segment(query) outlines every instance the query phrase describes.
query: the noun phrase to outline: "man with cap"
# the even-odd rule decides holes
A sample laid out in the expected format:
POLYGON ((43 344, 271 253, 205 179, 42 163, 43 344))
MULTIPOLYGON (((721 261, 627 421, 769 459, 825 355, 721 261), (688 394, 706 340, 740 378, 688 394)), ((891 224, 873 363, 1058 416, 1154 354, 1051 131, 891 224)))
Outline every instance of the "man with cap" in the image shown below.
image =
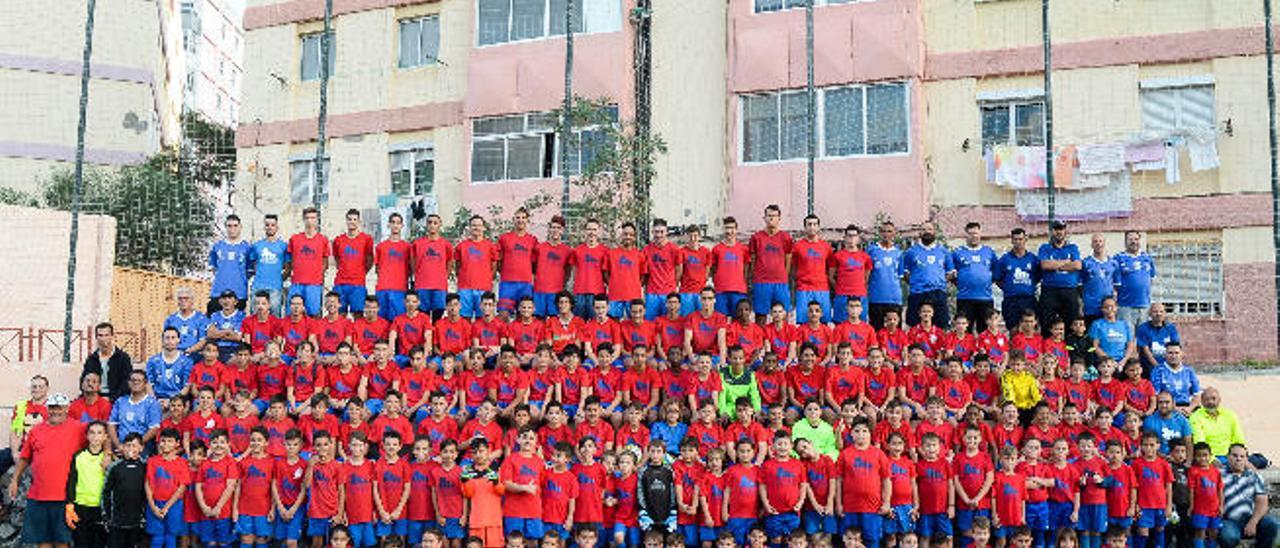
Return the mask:
POLYGON ((1067 224, 1059 220, 1052 222, 1049 241, 1041 245, 1037 253, 1042 274, 1041 281, 1039 321, 1046 336, 1053 319, 1058 318, 1068 325, 1081 314, 1081 297, 1080 293, 1082 260, 1078 247, 1066 239, 1067 224))
POLYGON ((9 499, 17 498, 22 473, 30 468, 33 475, 28 493, 21 540, 25 544, 64 547, 71 543, 71 534, 65 520, 66 485, 73 457, 84 445, 86 425, 76 420, 68 420, 67 409, 71 401, 64 393, 53 393, 46 401, 48 412, 47 420, 31 429, 24 441, 8 490, 9 499))
POLYGON ((207 339, 215 344, 219 351, 219 360, 223 363, 228 363, 235 350, 241 343, 242 337, 241 326, 246 316, 245 312, 237 308, 239 299, 235 292, 230 290, 225 290, 219 295, 218 300, 221 308, 209 316, 209 326, 207 330, 207 339))

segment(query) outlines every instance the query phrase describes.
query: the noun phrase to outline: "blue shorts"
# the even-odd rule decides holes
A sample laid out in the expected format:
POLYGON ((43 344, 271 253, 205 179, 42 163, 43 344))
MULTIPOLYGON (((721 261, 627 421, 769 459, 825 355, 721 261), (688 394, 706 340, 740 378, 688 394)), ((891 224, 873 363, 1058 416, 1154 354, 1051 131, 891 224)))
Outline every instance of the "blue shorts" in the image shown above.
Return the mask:
POLYGON ((996 538, 1011 538, 1020 527, 1016 526, 1002 526, 995 529, 992 535, 996 538))
POLYGON ((645 307, 646 311, 645 316, 646 321, 651 321, 665 313, 666 309, 666 295, 660 294, 649 293, 645 295, 645 307))
MULTIPOLYGON (((26 544, 42 544, 46 543, 65 544, 70 544, 72 540, 71 532, 65 522, 65 503, 61 501, 40 501, 28 500, 24 514, 21 535, 22 542, 26 544)), ((176 513, 181 519, 182 512, 176 513)))
POLYGON ((621 320, 629 317, 630 304, 630 300, 610 300, 609 305, 608 316, 616 320, 621 320))
POLYGON ((736 542, 740 545, 746 544, 748 534, 752 528, 756 523, 756 519, 750 518, 729 518, 726 523, 725 528, 732 533, 736 542))
POLYGON ((872 513, 846 513, 841 520, 840 529, 842 533, 851 529, 859 529, 862 533, 862 541, 867 546, 878 546, 881 538, 883 538, 883 519, 880 514, 872 513))
POLYGON ((685 546, 695 546, 699 544, 700 540, 699 526, 695 524, 682 524, 677 526, 676 533, 683 537, 685 546))
POLYGON ((305 502, 294 514, 293 518, 288 520, 281 519, 277 515, 277 519, 274 523, 273 533, 272 538, 279 540, 298 540, 302 538, 303 527, 307 510, 305 502))
POLYGON ((562 541, 571 540, 570 531, 564 527, 563 523, 557 523, 547 522, 543 521, 543 532, 544 536, 549 533, 554 531, 562 541))
POLYGON ((378 540, 373 522, 366 522, 357 524, 348 524, 348 529, 352 538, 351 546, 358 548, 377 546, 378 540))
POLYGON ((629 527, 622 524, 614 524, 611 534, 614 537, 621 535, 624 539, 624 546, 632 547, 641 545, 641 531, 639 527, 629 527))
MULTIPOLYGON (((715 311, 725 316, 732 318, 738 303, 747 298, 746 293, 734 292, 717 292, 715 295, 715 311)), ((694 311, 700 310, 700 301, 698 306, 694 311)))
POLYGON ((419 310, 423 312, 443 311, 445 307, 445 299, 448 291, 440 289, 418 289, 416 292, 419 298, 419 310))
POLYGON ((1075 524, 1071 522, 1072 502, 1065 502, 1049 501, 1049 516, 1050 530, 1056 531, 1064 527, 1073 528, 1075 524))
POLYGON ((1090 504, 1088 505, 1081 505, 1079 512, 1079 517, 1077 527, 1082 533, 1094 533, 1100 535, 1106 532, 1109 526, 1107 515, 1107 508, 1105 504, 1090 504))
POLYGON ((699 293, 679 293, 680 305, 680 316, 683 317, 700 309, 699 293))
POLYGON ((523 298, 533 296, 533 287, 531 282, 502 281, 499 284, 497 307, 501 311, 515 312, 519 302, 523 298))
POLYGON ((1133 518, 1127 517, 1110 517, 1108 520, 1110 527, 1117 527, 1122 528, 1127 531, 1133 527, 1133 518))
POLYGON ((822 312, 822 319, 823 323, 831 323, 833 315, 833 311, 830 292, 824 291, 796 291, 795 298, 796 312, 796 319, 798 323, 803 323, 807 321, 808 317, 808 305, 811 303, 816 303, 820 305, 822 312))
POLYGON ((1025 513, 1027 526, 1034 531, 1050 531, 1050 513, 1048 501, 1034 503, 1027 503, 1025 513))
MULTIPOLYGON (((302 296, 307 314, 314 317, 319 315, 322 309, 322 304, 324 292, 324 288, 322 285, 304 284, 291 284, 288 295, 291 300, 294 295, 302 296)), ((361 310, 363 306, 363 301, 361 301, 361 310)), ((339 289, 335 286, 335 290, 339 289)))
POLYGON ((558 296, 554 293, 538 293, 534 292, 533 296, 535 308, 535 316, 541 318, 551 317, 558 313, 556 300, 558 296))
POLYGON ((383 399, 368 399, 365 403, 365 407, 371 414, 375 416, 379 415, 383 407, 384 403, 383 399))
POLYGON ((536 518, 515 518, 503 517, 503 526, 504 534, 509 535, 513 532, 519 531, 528 539, 541 539, 544 534, 543 520, 536 518))
MULTIPOLYGON (((216 520, 203 520, 191 524, 190 529, 193 534, 206 542, 222 544, 228 544, 236 541, 234 523, 229 519, 218 519, 216 520)), ((330 522, 327 520, 311 520, 314 521, 323 521, 326 525, 330 522)), ((323 536, 327 536, 327 530, 323 536)))
POLYGON ((311 537, 321 537, 327 539, 331 526, 331 520, 328 518, 307 518, 307 535, 311 537))
POLYGON ((378 290, 376 293, 377 300, 379 307, 379 317, 384 319, 389 322, 402 315, 406 312, 405 298, 406 292, 398 290, 378 290))
POLYGON ((461 316, 468 319, 474 319, 481 315, 480 301, 485 291, 477 289, 459 289, 458 292, 461 308, 461 316))
POLYGON ((392 520, 392 523, 384 523, 380 521, 376 522, 374 529, 379 537, 384 537, 392 535, 407 536, 409 531, 409 521, 405 519, 392 520))
POLYGON ((409 546, 417 546, 421 544, 421 540, 428 529, 434 529, 436 524, 434 521, 418 520, 408 521, 408 529, 407 538, 409 546))
POLYGON ((236 535, 243 536, 270 537, 274 528, 272 524, 266 516, 250 516, 240 515, 235 525, 236 535))
POLYGON ((1157 529, 1162 528, 1166 525, 1167 517, 1164 510, 1160 509, 1141 509, 1139 516, 1136 521, 1136 527, 1142 529, 1157 529))
POLYGON ((866 296, 854 297, 842 295, 835 295, 832 304, 832 317, 834 323, 842 323, 848 320, 848 301, 853 298, 859 299, 862 304, 861 321, 868 321, 868 306, 866 296))
POLYGON ((701 542, 707 542, 714 543, 718 538, 721 528, 701 526, 698 529, 698 537, 701 542))
POLYGON ((1220 516, 1208 516, 1192 513, 1190 520, 1191 527, 1194 529, 1207 530, 1217 530, 1222 528, 1222 520, 1220 516))
POLYGON ((332 290, 339 295, 340 305, 340 312, 345 313, 351 312, 354 316, 362 313, 364 308, 364 301, 367 294, 367 288, 362 285, 334 285, 332 290))
POLYGON ((461 525, 460 518, 446 518, 444 527, 441 529, 447 539, 463 539, 467 537, 467 530, 461 525))
POLYGON ((810 535, 819 534, 827 534, 834 535, 837 531, 837 523, 834 515, 824 515, 812 510, 806 510, 802 518, 805 533, 810 535))
POLYGON ((591 319, 594 315, 594 304, 595 294, 591 293, 579 293, 574 295, 574 307, 573 305, 574 314, 581 318, 585 321, 591 319))
POLYGON ((911 518, 912 505, 899 505, 891 507, 892 517, 884 522, 884 533, 892 535, 913 532, 915 528, 911 518))
POLYGON ((764 518, 764 527, 766 535, 769 539, 776 538, 780 538, 788 536, 800 526, 800 519, 798 514, 794 512, 784 512, 779 514, 769 515, 764 518))
POLYGON ((152 536, 161 536, 176 537, 188 534, 188 528, 184 518, 183 500, 178 500, 171 508, 163 519, 152 512, 150 505, 147 506, 146 519, 146 532, 152 536))
POLYGON ((767 315, 774 303, 781 303, 787 311, 791 311, 792 307, 790 289, 787 283, 754 283, 752 286, 752 300, 754 310, 757 315, 767 315))
POLYGON ((981 516, 990 519, 991 515, 990 510, 972 509, 965 509, 963 510, 956 510, 955 515, 955 530, 962 534, 966 534, 971 530, 974 519, 981 516))
POLYGON ((937 514, 922 514, 919 519, 916 525, 916 532, 922 537, 929 538, 936 534, 942 534, 949 537, 953 535, 952 523, 945 513, 939 513, 937 514))

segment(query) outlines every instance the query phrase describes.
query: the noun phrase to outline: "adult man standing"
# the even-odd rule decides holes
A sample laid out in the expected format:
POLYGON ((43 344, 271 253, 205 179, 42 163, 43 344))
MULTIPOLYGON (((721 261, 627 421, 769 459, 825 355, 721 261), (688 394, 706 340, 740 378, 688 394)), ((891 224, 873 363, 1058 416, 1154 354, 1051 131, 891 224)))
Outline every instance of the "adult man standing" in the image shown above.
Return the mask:
POLYGON ((1254 538, 1256 547, 1270 547, 1274 545, 1280 523, 1269 515, 1268 486, 1256 472, 1248 466, 1248 452, 1243 443, 1236 443, 1229 448, 1227 473, 1223 476, 1223 499, 1222 526, 1218 540, 1224 548, 1233 548, 1240 544, 1241 538, 1254 538))
MULTIPOLYGON (((822 323, 831 323, 833 315, 828 268, 832 253, 832 248, 828 242, 820 238, 820 220, 818 216, 811 214, 804 218, 804 237, 794 242, 792 262, 795 268, 795 284, 796 294, 795 303, 797 310, 808 310, 809 303, 816 303, 822 308, 822 323)), ((797 313, 797 322, 803 322, 797 313)))
POLYGON ((495 244, 486 237, 487 224, 483 216, 473 215, 468 222, 468 237, 457 244, 455 248, 455 259, 457 266, 457 285, 460 298, 462 316, 472 320, 482 314, 480 303, 482 294, 493 291, 495 265, 498 258, 498 252, 495 244))
POLYGON ((535 275, 534 279, 533 296, 535 307, 535 317, 548 318, 556 315, 556 302, 557 294, 565 290, 567 279, 567 270, 572 252, 571 248, 562 241, 565 228, 565 219, 558 214, 549 219, 547 230, 547 239, 538 244, 534 258, 535 275))
POLYGON ((946 291, 947 287, 947 273, 952 271, 951 256, 945 248, 936 241, 936 227, 931 223, 925 223, 918 241, 903 255, 903 271, 908 283, 908 308, 906 314, 906 325, 915 326, 919 321, 919 310, 922 304, 931 304, 934 311, 933 324, 945 329, 949 327, 950 317, 946 291))
POLYGON ((903 252, 895 243, 896 227, 891 221, 884 221, 879 228, 879 241, 866 251, 872 260, 873 268, 868 282, 869 321, 878 330, 883 327, 883 317, 887 311, 900 309, 902 305, 902 295, 900 278, 902 274, 903 252))
MULTIPOLYGON (((319 231, 319 211, 313 207, 308 207, 303 210, 304 231, 291 237, 286 250, 287 274, 291 280, 289 296, 297 295, 302 296, 307 314, 311 316, 320 315, 324 292, 323 286, 328 259, 332 252, 327 238, 319 231)), ((350 212, 347 219, 350 227, 350 212)))
POLYGON ((792 260, 791 254, 793 241, 790 235, 780 229, 781 217, 781 208, 775 204, 769 204, 764 211, 764 229, 753 234, 749 242, 751 256, 752 292, 751 296, 754 311, 758 317, 763 318, 768 314, 775 302, 782 303, 786 310, 792 310, 789 282, 792 260))
POLYGON ((1182 413, 1176 412, 1172 395, 1168 392, 1160 392, 1157 396, 1156 412, 1144 419, 1142 427, 1143 431, 1155 433, 1160 439, 1160 451, 1163 455, 1169 452, 1169 442, 1175 439, 1182 439, 1185 445, 1190 447, 1192 439, 1192 431, 1189 420, 1182 413))
POLYGON ((1182 363, 1182 350, 1180 344, 1175 343, 1169 345, 1166 350, 1166 364, 1153 369, 1150 376, 1153 387, 1157 392, 1166 391, 1172 395, 1176 408, 1185 415, 1190 415, 1193 410, 1201 404, 1201 388, 1195 371, 1182 363))
POLYGON ((513 230, 499 236, 497 243, 498 259, 500 263, 498 299, 497 305, 500 312, 506 317, 514 316, 518 302, 525 297, 532 297, 534 277, 533 265, 538 241, 536 237, 528 231, 529 215, 526 209, 522 207, 516 210, 513 219, 513 230))
POLYGON ((582 243, 574 248, 569 264, 573 267, 574 313, 585 321, 592 318, 595 294, 605 293, 605 271, 609 250, 600 240, 601 224, 597 219, 588 218, 583 225, 584 238, 582 243))
POLYGON ((128 380, 129 394, 116 400, 113 406, 108 425, 109 436, 114 450, 120 452, 124 437, 131 433, 139 433, 143 438, 144 444, 150 443, 158 432, 163 413, 160 403, 149 392, 146 374, 140 370, 131 372, 128 380))
POLYGON ((102 393, 113 400, 128 393, 128 377, 133 368, 131 358, 124 350, 116 346, 114 339, 114 326, 108 322, 102 322, 95 326, 94 331, 97 347, 93 353, 86 358, 83 368, 84 373, 96 373, 103 379, 102 386, 102 393))
POLYGON ((210 325, 208 318, 202 312, 195 310, 193 291, 188 287, 181 287, 175 293, 178 304, 178 311, 168 317, 164 322, 162 328, 166 330, 171 328, 176 330, 179 335, 177 347, 180 351, 187 353, 194 359, 198 358, 199 353, 208 342, 207 337, 210 325))
POLYGON ((442 315, 445 307, 445 298, 448 292, 448 281, 451 264, 453 260, 453 248, 451 243, 441 236, 442 220, 438 214, 429 214, 426 219, 427 234, 412 242, 413 258, 412 263, 414 286, 419 299, 419 307, 421 311, 432 315, 437 318, 442 315))
POLYGON ((1233 444, 1245 445, 1244 434, 1237 415, 1232 411, 1221 406, 1221 395, 1216 387, 1207 387, 1201 398, 1202 406, 1190 414, 1189 421, 1194 442, 1207 442, 1216 457, 1226 456, 1233 444))
POLYGON ((1180 344, 1180 337, 1176 325, 1167 320, 1167 314, 1164 304, 1156 302, 1150 306, 1150 320, 1139 325, 1136 330, 1136 343, 1145 376, 1157 366, 1165 363, 1167 348, 1170 344, 1180 344))
POLYGON ((625 222, 619 228, 620 242, 618 246, 609 250, 606 266, 608 281, 609 316, 617 320, 627 317, 630 301, 642 298, 643 292, 642 282, 643 274, 646 268, 644 254, 638 247, 637 227, 632 222, 625 222))
POLYGON ((243 310, 248 294, 249 260, 252 247, 247 241, 241 240, 241 219, 234 213, 225 218, 226 238, 214 243, 209 254, 209 264, 214 274, 206 313, 210 315, 221 309, 219 301, 224 291, 232 291, 237 299, 236 308, 243 310))
POLYGON ((66 486, 73 457, 84 445, 85 425, 79 421, 69 420, 67 411, 70 401, 66 394, 56 393, 47 398, 48 419, 31 430, 24 441, 8 490, 10 500, 17 497, 22 473, 30 466, 32 473, 31 485, 28 491, 22 533, 22 542, 46 547, 70 545, 71 536, 65 520, 66 486))
POLYGON ((658 218, 653 221, 651 227, 651 242, 643 249, 646 269, 645 290, 646 321, 651 321, 661 315, 665 308, 666 296, 679 290, 678 283, 681 276, 683 254, 678 245, 668 239, 668 224, 664 219, 658 218))
POLYGON ((1052 222, 1050 240, 1041 245, 1037 254, 1043 274, 1041 283, 1039 321, 1044 335, 1048 335, 1053 318, 1061 319, 1068 326, 1081 314, 1080 287, 1080 273, 1082 262, 1078 247, 1066 239, 1067 224, 1061 220, 1052 222))
MULTIPOLYGON (((1027 234, 1023 228, 1019 227, 1010 231, 1011 249, 999 258, 995 270, 994 277, 1003 294, 1001 314, 1005 320, 1007 329, 1011 331, 1020 320, 1024 311, 1037 309, 1036 288, 1040 278, 1039 258, 1027 250, 1027 234)), ((984 318, 969 318, 978 332, 985 329, 984 318)))
POLYGON ((980 332, 986 327, 982 325, 993 306, 992 286, 997 259, 994 250, 981 243, 982 229, 978 222, 970 222, 965 225, 965 246, 954 249, 951 254, 952 267, 949 277, 957 285, 957 313, 965 316, 969 321, 970 330, 975 333, 980 332))
POLYGON ((845 227, 841 249, 833 253, 830 270, 835 296, 833 302, 833 321, 838 324, 846 322, 848 313, 848 301, 852 299, 859 300, 862 304, 862 321, 867 321, 867 283, 873 268, 872 260, 868 254, 861 249, 861 231, 858 226, 851 224, 845 227))
POLYGON ((1103 298, 1115 295, 1115 284, 1116 262, 1106 255, 1105 240, 1101 234, 1094 233, 1091 237, 1092 255, 1083 259, 1081 272, 1083 289, 1083 311, 1086 322, 1090 324, 1102 315, 1101 307, 1103 298))
POLYGON ((1151 305, 1151 281, 1157 275, 1153 259, 1144 251, 1140 250, 1141 236, 1136 230, 1125 231, 1125 252, 1116 255, 1113 259, 1116 265, 1115 283, 1119 310, 1119 318, 1133 326, 1139 324, 1151 305))
POLYGON ((405 295, 408 289, 412 249, 411 244, 402 237, 404 218, 400 213, 390 213, 387 223, 390 236, 375 247, 375 263, 377 270, 376 295, 380 317, 388 322, 405 313, 405 295))
MULTIPOLYGON (((372 237, 360 229, 361 215, 359 209, 348 209, 345 216, 346 232, 334 237, 332 244, 332 256, 336 264, 336 273, 332 290, 340 295, 340 311, 344 314, 350 313, 358 316, 363 310, 367 289, 366 282, 367 274, 373 264, 374 244, 372 237)), ((323 274, 318 283, 323 284, 323 274)), ((311 308, 308 302, 309 315, 311 308)))
POLYGON ((288 244, 279 238, 279 225, 278 216, 274 214, 266 214, 263 221, 264 238, 254 243, 250 251, 249 265, 253 273, 252 290, 255 294, 261 291, 267 291, 271 313, 278 316, 283 316, 285 312, 283 285, 284 262, 288 251, 288 244))

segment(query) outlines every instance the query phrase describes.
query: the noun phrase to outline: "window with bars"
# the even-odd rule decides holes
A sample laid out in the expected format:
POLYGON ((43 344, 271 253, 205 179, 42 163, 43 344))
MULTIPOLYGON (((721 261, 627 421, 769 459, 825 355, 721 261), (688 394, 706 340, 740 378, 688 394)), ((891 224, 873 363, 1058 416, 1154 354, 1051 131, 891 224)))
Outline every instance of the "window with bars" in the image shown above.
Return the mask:
POLYGON ((1144 130, 1164 132, 1206 129, 1211 129, 1216 126, 1214 110, 1215 92, 1213 83, 1162 87, 1156 86, 1143 87, 1140 91, 1143 125, 1144 130))
MULTIPOLYGON (((303 35, 301 36, 300 77, 302 81, 318 80, 320 76, 322 32, 303 35)), ((334 76, 336 53, 336 36, 331 31, 329 39, 328 71, 330 76, 334 76)))
MULTIPOLYGON (((884 84, 841 86, 818 90, 815 99, 815 120, 819 157, 833 157, 908 153, 909 115, 906 83, 897 82, 884 84)), ((806 93, 798 90, 742 96, 742 162, 753 163, 798 159, 807 157, 809 148, 806 93)))
POLYGON ((398 67, 403 68, 409 68, 435 64, 438 59, 440 42, 439 31, 439 16, 433 15, 411 19, 399 20, 399 58, 398 67))
POLYGON ((398 151, 394 151, 389 154, 391 188, 393 193, 398 196, 408 198, 432 195, 434 187, 434 150, 426 147, 398 151))
POLYGON ((300 159, 290 161, 290 202, 294 205, 321 205, 327 203, 330 177, 330 161, 327 157, 322 163, 323 175, 323 182, 317 177, 316 162, 314 158, 300 159))
POLYGON ((982 102, 979 106, 982 120, 982 141, 984 147, 1006 144, 1021 146, 1043 146, 1045 142, 1044 104, 1042 99, 993 102, 982 102))
MULTIPOLYGON (((482 46, 561 35, 565 34, 565 15, 569 0, 476 0, 478 21, 477 44, 482 46)), ((619 0, 573 0, 573 24, 575 33, 609 32, 619 30, 621 26, 621 4, 619 0)))
POLYGON ((1164 303, 1169 313, 1173 315, 1211 317, 1222 316, 1224 296, 1223 279, 1222 242, 1169 242, 1148 245, 1148 252, 1154 260, 1157 276, 1152 281, 1152 300, 1164 303))
MULTIPOLYGON (((502 116, 476 119, 473 123, 472 168, 472 182, 486 182, 554 177, 560 175, 559 154, 562 143, 556 130, 557 122, 553 114, 544 112, 502 116)), ((572 175, 580 174, 590 167, 604 147, 613 146, 601 126, 574 127, 574 137, 568 152, 568 172, 572 175)), ((616 122, 618 118, 617 106, 609 106, 608 115, 616 122)))
MULTIPOLYGON (((809 0, 754 0, 754 11, 758 13, 774 12, 797 8, 803 8, 808 4, 809 0)), ((813 0, 815 6, 844 4, 858 2, 865 2, 871 0, 813 0)))

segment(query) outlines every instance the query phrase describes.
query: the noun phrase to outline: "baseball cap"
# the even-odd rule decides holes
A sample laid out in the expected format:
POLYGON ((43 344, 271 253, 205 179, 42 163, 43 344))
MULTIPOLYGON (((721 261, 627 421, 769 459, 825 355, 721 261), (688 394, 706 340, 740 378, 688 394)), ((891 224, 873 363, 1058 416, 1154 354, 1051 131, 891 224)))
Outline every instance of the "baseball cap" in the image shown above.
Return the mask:
POLYGON ((1067 224, 1063 221, 1059 220, 1056 220, 1051 223, 1051 229, 1056 230, 1061 230, 1067 228, 1067 224))
POLYGON ((219 298, 224 298, 229 297, 234 298, 238 298, 236 294, 233 290, 225 290, 219 294, 219 298))
POLYGON ((49 395, 46 401, 46 407, 64 407, 70 405, 70 399, 64 394, 59 392, 49 395))

